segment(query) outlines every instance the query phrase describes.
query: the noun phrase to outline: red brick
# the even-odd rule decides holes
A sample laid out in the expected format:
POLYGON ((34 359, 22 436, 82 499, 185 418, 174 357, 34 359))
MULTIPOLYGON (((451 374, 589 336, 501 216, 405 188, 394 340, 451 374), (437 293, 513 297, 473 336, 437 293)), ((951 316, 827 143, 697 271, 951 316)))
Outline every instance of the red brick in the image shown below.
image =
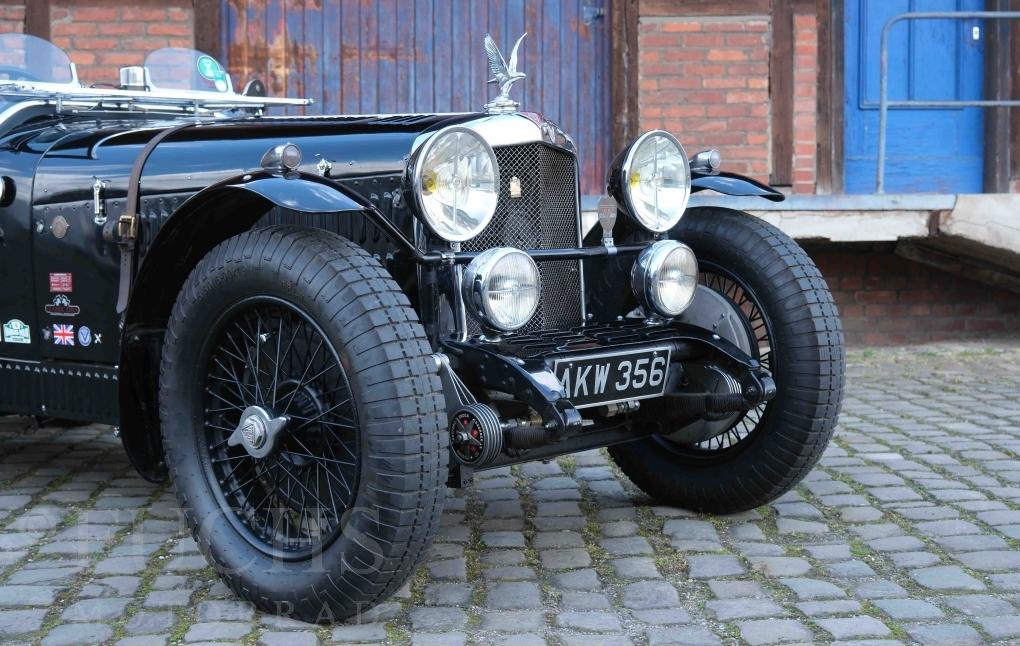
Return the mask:
POLYGON ((761 47, 767 44, 764 35, 760 34, 748 34, 726 34, 725 39, 726 46, 743 47, 761 47))
POLYGON ((156 36, 187 36, 191 35, 193 31, 190 25, 178 23, 166 23, 158 24, 150 24, 147 28, 147 33, 156 36))
POLYGON ((111 22, 119 19, 117 7, 103 6, 91 6, 75 6, 69 16, 76 22, 111 22))
POLYGON ((692 89, 702 87, 701 79, 696 78, 684 77, 670 78, 672 77, 660 77, 658 80, 658 87, 665 89, 692 89))
POLYGON ((708 60, 713 61, 740 61, 747 60, 749 57, 746 52, 739 50, 711 50, 708 55, 708 60))
POLYGON ((687 47, 706 47, 717 48, 722 46, 725 42, 723 34, 701 33, 696 34, 689 34, 682 39, 683 45, 687 47))
POLYGON ((678 33, 679 32, 683 33, 698 32, 702 30, 702 25, 697 22, 676 22, 674 23, 667 23, 661 24, 661 31, 678 33))
POLYGON ((679 45, 683 40, 673 35, 665 34, 643 34, 640 40, 640 54, 643 56, 647 48, 656 47, 674 47, 679 45))
POLYGON ((101 33, 99 29, 107 24, 118 24, 116 23, 103 23, 81 22, 69 22, 65 23, 56 23, 52 25, 51 32, 52 35, 83 36, 89 36, 101 33))
POLYGON ((870 291, 861 291, 856 294, 856 301, 863 304, 876 303, 893 303, 897 301, 897 292, 890 290, 874 290, 870 291))
POLYGON ((72 40, 72 48, 80 50, 106 50, 104 51, 113 50, 119 47, 123 47, 123 41, 111 38, 81 37, 77 37, 72 40))
POLYGON ((158 7, 124 7, 122 10, 122 19, 126 21, 157 22, 161 22, 166 21, 169 17, 166 9, 158 7))
POLYGON ((755 90, 748 90, 746 91, 735 91, 726 93, 725 97, 726 103, 760 103, 768 100, 767 92, 755 90))
POLYGON ((69 23, 65 26, 94 27, 101 35, 124 35, 141 33, 143 29, 138 24, 121 22, 100 23, 97 25, 93 25, 86 23, 79 23, 69 23))

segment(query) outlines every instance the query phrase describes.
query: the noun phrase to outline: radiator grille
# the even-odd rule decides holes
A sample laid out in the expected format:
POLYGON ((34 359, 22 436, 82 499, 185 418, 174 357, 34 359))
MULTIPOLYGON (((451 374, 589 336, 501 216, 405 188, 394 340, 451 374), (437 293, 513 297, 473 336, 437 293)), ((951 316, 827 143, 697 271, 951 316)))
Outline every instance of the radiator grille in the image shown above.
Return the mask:
MULTIPOLYGON (((483 232, 462 247, 467 251, 480 251, 499 246, 508 246, 524 249, 578 247, 577 175, 575 158, 570 154, 539 143, 494 148, 500 171, 500 197, 493 219, 483 232), (521 198, 512 198, 510 187, 515 177, 521 184, 521 198)), ((572 327, 582 323, 582 299, 580 262, 575 260, 539 262, 543 291, 537 313, 521 332, 572 327)), ((472 320, 470 326, 472 335, 480 332, 477 323, 472 320)))

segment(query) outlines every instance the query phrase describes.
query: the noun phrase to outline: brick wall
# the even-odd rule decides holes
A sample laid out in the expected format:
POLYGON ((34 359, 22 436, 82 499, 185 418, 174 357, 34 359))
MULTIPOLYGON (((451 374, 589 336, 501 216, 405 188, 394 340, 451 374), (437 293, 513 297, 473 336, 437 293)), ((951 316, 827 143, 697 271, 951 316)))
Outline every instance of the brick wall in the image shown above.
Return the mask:
MULTIPOLYGON (((772 169, 769 64, 771 29, 770 16, 642 16, 639 20, 639 129, 663 128, 677 134, 690 154, 713 147, 721 151, 726 169, 767 182, 772 169)), ((815 14, 794 15, 794 173, 792 191, 799 193, 814 193, 816 188, 817 112, 817 22, 815 14)))
POLYGON ((79 76, 84 83, 117 83, 119 67, 142 64, 147 53, 162 47, 183 47, 190 48, 194 46, 193 4, 190 0, 169 0, 162 2, 147 0, 126 3, 115 0, 55 0, 51 6, 51 41, 67 52, 78 68, 79 76))
POLYGON ((709 148, 720 149, 726 169, 767 181, 770 168, 768 78, 769 39, 769 16, 736 17, 641 17, 639 33, 639 119, 641 131, 660 128, 676 133, 690 154, 709 148))
POLYGON ((997 334, 1013 333, 1020 328, 1020 295, 999 289, 902 258, 894 254, 894 244, 805 245, 825 277, 838 305, 849 345, 887 345, 982 337, 997 334))
POLYGON ((817 131, 818 45, 816 16, 812 14, 801 15, 797 13, 794 17, 794 126, 793 193, 815 193, 816 179, 817 131))
POLYGON ((25 5, 21 4, 0 4, 0 33, 21 33, 24 31, 25 9, 25 5))

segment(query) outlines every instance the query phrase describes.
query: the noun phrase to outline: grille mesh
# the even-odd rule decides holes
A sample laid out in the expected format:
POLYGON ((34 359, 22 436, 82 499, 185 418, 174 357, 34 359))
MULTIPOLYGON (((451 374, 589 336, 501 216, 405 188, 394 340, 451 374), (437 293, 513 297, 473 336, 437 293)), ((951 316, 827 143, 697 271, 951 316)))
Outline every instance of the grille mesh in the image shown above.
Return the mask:
MULTIPOLYGON (((539 143, 494 148, 500 171, 500 197, 493 219, 483 232, 462 247, 467 251, 482 251, 493 247, 508 246, 523 249, 574 247, 578 245, 576 162, 574 156, 539 143), (515 177, 520 181, 521 197, 512 199, 510 185, 515 177)), ((538 263, 542 281, 542 296, 536 314, 521 332, 572 327, 582 323, 580 263, 574 260, 559 260, 538 263)), ((469 330, 473 335, 481 332, 476 321, 469 320, 469 330)))

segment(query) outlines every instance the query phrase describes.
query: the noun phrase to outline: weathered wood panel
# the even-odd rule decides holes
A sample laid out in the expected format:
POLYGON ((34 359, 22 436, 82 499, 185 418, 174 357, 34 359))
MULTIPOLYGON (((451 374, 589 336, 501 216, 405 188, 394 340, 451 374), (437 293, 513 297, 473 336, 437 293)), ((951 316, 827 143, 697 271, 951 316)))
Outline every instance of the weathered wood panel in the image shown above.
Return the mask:
POLYGON ((494 94, 482 45, 484 34, 490 31, 507 57, 518 35, 529 32, 521 50, 520 68, 529 77, 515 86, 512 95, 525 110, 540 112, 555 120, 577 139, 581 157, 582 191, 588 194, 603 192, 605 170, 615 151, 609 149, 614 124, 611 115, 611 59, 607 0, 221 0, 222 55, 238 88, 254 76, 264 79, 272 95, 302 95, 317 101, 307 113, 382 113, 480 110, 494 94), (603 9, 603 15, 595 16, 586 7, 603 9))

